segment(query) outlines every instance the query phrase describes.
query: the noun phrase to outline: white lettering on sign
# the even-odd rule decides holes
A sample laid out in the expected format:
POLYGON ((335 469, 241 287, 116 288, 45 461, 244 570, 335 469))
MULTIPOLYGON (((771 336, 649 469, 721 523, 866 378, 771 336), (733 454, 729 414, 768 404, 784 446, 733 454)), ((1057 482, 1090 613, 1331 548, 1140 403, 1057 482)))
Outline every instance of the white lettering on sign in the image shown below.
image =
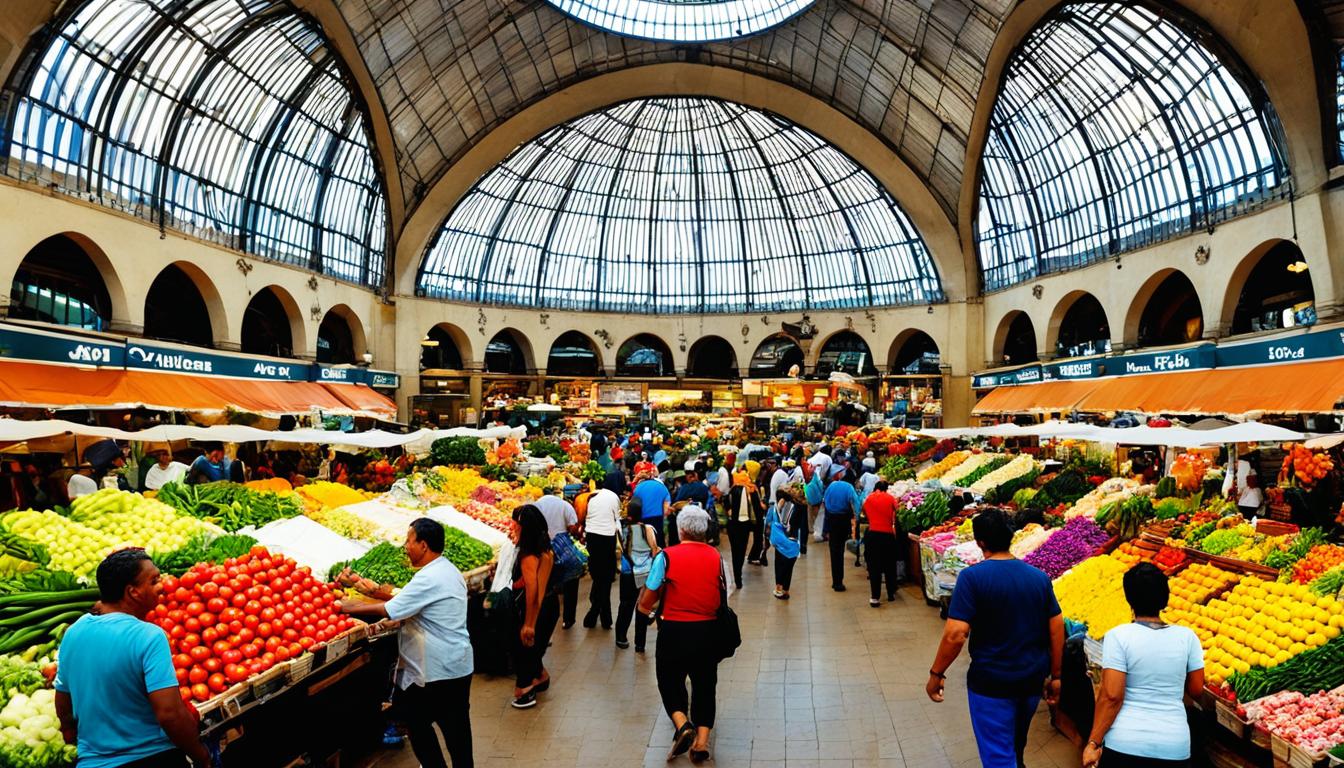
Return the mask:
POLYGON ((110 349, 83 344, 79 344, 70 352, 67 355, 70 360, 75 362, 98 363, 111 363, 110 349))
POLYGON ((1153 356, 1150 364, 1145 365, 1129 360, 1125 361, 1125 373, 1147 373, 1157 371, 1173 371, 1193 368, 1193 362, 1187 355, 1180 353, 1168 355, 1153 356))
POLYGON ((342 369, 320 368, 320 377, 324 380, 346 381, 349 377, 349 373, 348 369, 342 369))
POLYGON ((291 366, 260 363, 256 363, 253 369, 253 373, 260 376, 286 378, 290 377, 291 366))
POLYGON ((1302 359, 1306 357, 1305 347, 1272 346, 1267 349, 1267 358, 1271 361, 1302 359))
POLYGON ((1018 372, 1016 375, 1017 380, 1023 382, 1036 381, 1040 379, 1040 369, 1031 369, 1018 372))
POLYGON ((1092 363, 1084 363, 1062 364, 1058 367, 1060 375, 1064 377, 1085 377, 1093 374, 1092 363))
POLYGON ((166 370, 205 373, 213 373, 212 361, 190 357, 184 354, 171 354, 149 350, 136 346, 128 347, 127 353, 129 357, 137 358, 150 367, 166 370))

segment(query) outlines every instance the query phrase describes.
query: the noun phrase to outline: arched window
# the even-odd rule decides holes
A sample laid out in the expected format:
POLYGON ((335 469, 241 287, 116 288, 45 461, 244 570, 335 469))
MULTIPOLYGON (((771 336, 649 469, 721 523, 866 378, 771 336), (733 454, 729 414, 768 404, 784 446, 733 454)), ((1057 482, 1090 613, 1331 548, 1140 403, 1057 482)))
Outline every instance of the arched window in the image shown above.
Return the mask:
POLYGON ((365 116, 346 75, 315 23, 278 0, 90 0, 79 4, 30 50, 5 96, 14 98, 2 161, 8 175, 39 179, 167 226, 244 251, 368 286, 384 283, 385 194, 371 152, 365 116))
POLYGON ((249 302, 244 313, 241 337, 242 351, 246 353, 290 358, 294 353, 293 334, 291 316, 274 288, 268 287, 257 292, 249 302))
POLYGON ((353 364, 357 362, 354 336, 349 319, 333 311, 328 311, 319 324, 316 354, 316 361, 320 363, 339 364, 353 364))
POLYGON ((825 341, 819 354, 816 371, 820 375, 829 375, 833 370, 855 376, 869 376, 877 374, 869 345, 861 336, 851 331, 840 331, 825 341))
POLYGON ((1084 293, 1071 302, 1060 321, 1055 353, 1061 357, 1071 357, 1104 354, 1110 351, 1110 327, 1104 309, 1097 298, 1089 293, 1084 293))
POLYGON ((672 42, 704 42, 737 38, 760 32, 782 23, 811 5, 813 0, 640 0, 548 0, 551 4, 579 20, 613 33, 641 38, 672 42))
POLYGON ((421 350, 421 370, 432 369, 460 370, 464 369, 462 354, 451 332, 444 325, 437 325, 427 332, 420 342, 421 350))
POLYGON ((749 370, 752 376, 767 377, 780 377, 789 376, 794 367, 798 367, 798 375, 801 375, 805 360, 802 350, 794 339, 782 334, 777 334, 761 342, 756 349, 749 363, 749 370))
POLYGON ((1314 323, 1314 293, 1310 272, 1301 249, 1292 241, 1282 240, 1269 248, 1250 271, 1241 289, 1232 319, 1231 333, 1238 334, 1314 323))
POLYGON ((1001 362, 1007 365, 1020 365, 1037 361, 1038 357, 1036 335, 1033 322, 1025 312, 1017 311, 1013 315, 1007 327, 1002 343, 1001 362))
POLYGON ((421 262, 417 294, 476 303, 638 313, 717 313, 932 303, 945 298, 930 253, 903 210, 873 176, 824 139, 776 115, 718 99, 676 97, 632 100, 571 120, 526 143, 478 181, 452 211, 421 262))
POLYGON ((891 373, 912 375, 921 374, 939 374, 941 362, 939 350, 936 343, 928 334, 921 331, 915 331, 902 341, 892 357, 891 373))
POLYGON ((1198 340, 1203 334, 1203 319, 1201 303, 1193 283, 1181 271, 1173 271, 1157 285, 1148 300, 1140 316, 1136 340, 1140 346, 1155 346, 1177 344, 1198 340))
POLYGON ((981 165, 977 242, 985 289, 994 290, 1040 275, 1086 265, 1141 246, 1213 225, 1287 192, 1288 170, 1276 114, 1253 76, 1198 22, 1146 3, 1076 2, 1062 5, 1029 34, 1009 62, 991 117, 981 165))
POLYGON ((738 376, 736 354, 731 343, 719 336, 708 336, 700 339, 691 346, 688 352, 688 376, 694 378, 732 379, 738 376))
POLYGON ((519 342, 511 331, 505 330, 496 334, 487 345, 484 358, 485 372, 521 375, 527 373, 527 366, 526 357, 519 342))
POLYGON ((546 374, 554 376, 594 376, 599 374, 601 366, 596 347, 588 337, 578 331, 570 331, 563 334, 553 342, 548 356, 546 374))
POLYGON ((8 315, 13 318, 39 321, 97 331, 106 330, 111 321, 111 300, 103 278, 96 265, 80 244, 66 235, 55 235, 40 242, 25 256, 12 282, 8 315))
POLYGON ((675 376, 675 371, 670 350, 662 340, 650 334, 638 334, 622 344, 617 353, 616 376, 637 376, 658 377, 675 376))
POLYGON ((179 266, 172 264, 163 269, 151 284, 145 303, 144 335, 149 338, 173 341, 204 347, 213 346, 213 330, 209 310, 199 288, 189 275, 179 266))

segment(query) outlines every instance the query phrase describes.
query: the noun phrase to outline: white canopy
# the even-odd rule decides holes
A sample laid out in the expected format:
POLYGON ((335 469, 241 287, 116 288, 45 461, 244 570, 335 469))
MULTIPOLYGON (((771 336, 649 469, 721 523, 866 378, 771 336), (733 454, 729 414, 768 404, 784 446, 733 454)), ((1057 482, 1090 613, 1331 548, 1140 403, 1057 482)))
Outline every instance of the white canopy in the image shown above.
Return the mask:
MULTIPOLYGON (((162 425, 137 431, 86 425, 57 419, 33 421, 0 419, 0 443, 13 443, 68 434, 128 441, 163 443, 186 440, 227 442, 231 443, 271 441, 312 444, 332 444, 362 448, 385 448, 413 444, 427 444, 440 437, 459 436, 506 438, 518 430, 502 427, 485 430, 453 430, 443 431, 423 429, 405 434, 376 430, 361 432, 343 432, 314 429, 298 429, 289 431, 267 430, 235 425, 219 425, 207 427, 179 425, 162 425)), ((527 431, 520 427, 523 437, 527 431)))
POLYGON ((1035 425, 1021 426, 1007 423, 983 427, 971 427, 919 430, 920 434, 940 439, 948 437, 1029 437, 1048 438, 1059 437, 1117 444, 1180 447, 1208 446, 1246 442, 1294 442, 1306 439, 1306 435, 1280 427, 1253 422, 1206 430, 1195 430, 1184 427, 1156 427, 1142 426, 1126 428, 1116 428, 1053 421, 1035 425))

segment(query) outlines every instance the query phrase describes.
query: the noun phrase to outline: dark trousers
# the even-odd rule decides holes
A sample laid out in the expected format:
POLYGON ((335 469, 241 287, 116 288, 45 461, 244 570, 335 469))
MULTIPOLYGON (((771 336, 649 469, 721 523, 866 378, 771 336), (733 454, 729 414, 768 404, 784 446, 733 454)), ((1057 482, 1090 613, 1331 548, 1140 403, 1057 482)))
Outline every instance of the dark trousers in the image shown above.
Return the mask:
POLYGON ((433 725, 437 724, 442 735, 453 768, 470 768, 474 766, 470 717, 470 691, 472 674, 458 678, 431 682, 423 686, 413 685, 396 693, 398 709, 401 717, 407 725, 412 749, 422 768, 447 768, 433 725))
POLYGON ((120 766, 119 768, 187 768, 188 761, 183 752, 177 749, 169 749, 120 766))
POLYGON ((786 591, 790 589, 791 581, 795 564, 796 564, 796 558, 789 558, 781 555, 776 550, 774 564, 775 578, 776 584, 786 591))
POLYGON ((748 558, 749 561, 765 561, 767 548, 765 545, 764 532, 765 532, 763 518, 757 520, 752 531, 752 542, 748 558))
POLYGON ((592 582, 589 596, 590 606, 584 620, 585 626, 591 626, 599 620, 605 629, 612 626, 611 589, 616 569, 615 546, 616 537, 613 535, 587 534, 587 543, 589 555, 588 568, 592 582))
POLYGON ((666 520, 668 547, 680 543, 679 533, 676 524, 677 511, 674 510, 666 520))
POLYGON ((791 513, 788 528, 798 537, 800 554, 805 554, 810 536, 808 521, 808 509, 805 505, 794 504, 791 513))
POLYGON ((574 579, 563 584, 561 591, 561 595, 563 602, 563 621, 566 627, 575 623, 577 612, 577 608, 579 597, 579 579, 574 579))
MULTIPOLYGON (((513 641, 514 649, 514 663, 517 687, 527 689, 542 675, 544 655, 553 633, 560 613, 559 602, 556 596, 552 594, 543 599, 535 628, 535 640, 531 647, 524 646, 519 635, 515 634, 513 641)), ((525 595, 520 595, 519 599, 525 599, 525 595)))
POLYGON ((894 534, 869 530, 865 535, 864 544, 867 551, 870 594, 872 600, 880 599, 882 581, 885 576, 887 596, 894 598, 896 590, 898 571, 897 566, 899 558, 897 540, 894 534))
POLYGON ((727 525, 731 552, 732 570, 736 586, 741 587, 742 583, 742 569, 747 554, 749 538, 756 529, 756 523, 751 521, 742 522, 730 519, 727 525))
POLYGON ((636 585, 633 574, 620 574, 620 591, 619 604, 616 625, 616 639, 624 642, 628 640, 628 631, 633 617, 635 628, 635 636, 634 645, 636 649, 642 650, 645 646, 648 628, 650 621, 646 614, 636 612, 636 606, 641 591, 636 585))
POLYGON ((697 727, 713 728, 716 713, 715 692, 717 681, 717 663, 713 647, 715 621, 686 622, 664 621, 660 623, 656 655, 656 677, 660 696, 669 718, 675 712, 685 713, 697 727), (691 688, 688 702, 686 683, 689 677, 691 688))
POLYGON ((846 544, 851 534, 853 516, 849 515, 827 515, 825 522, 828 538, 830 554, 830 562, 833 587, 843 586, 846 548, 846 544))

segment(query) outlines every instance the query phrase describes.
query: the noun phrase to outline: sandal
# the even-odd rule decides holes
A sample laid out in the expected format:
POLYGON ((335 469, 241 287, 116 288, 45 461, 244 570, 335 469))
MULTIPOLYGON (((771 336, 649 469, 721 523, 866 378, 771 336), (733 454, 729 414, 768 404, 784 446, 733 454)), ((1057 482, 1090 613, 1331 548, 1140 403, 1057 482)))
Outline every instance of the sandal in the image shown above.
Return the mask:
POLYGON ((686 753, 690 748, 694 741, 696 734, 696 728, 688 719, 681 727, 676 730, 671 747, 667 756, 667 762, 670 762, 682 754, 686 753))
POLYGON ((545 680, 539 683, 535 683, 530 690, 534 693, 541 693, 547 691, 550 685, 551 680, 548 676, 545 680))
POLYGON ((700 764, 710 759, 710 754, 708 750, 696 750, 692 749, 689 756, 691 761, 696 764, 700 764))

